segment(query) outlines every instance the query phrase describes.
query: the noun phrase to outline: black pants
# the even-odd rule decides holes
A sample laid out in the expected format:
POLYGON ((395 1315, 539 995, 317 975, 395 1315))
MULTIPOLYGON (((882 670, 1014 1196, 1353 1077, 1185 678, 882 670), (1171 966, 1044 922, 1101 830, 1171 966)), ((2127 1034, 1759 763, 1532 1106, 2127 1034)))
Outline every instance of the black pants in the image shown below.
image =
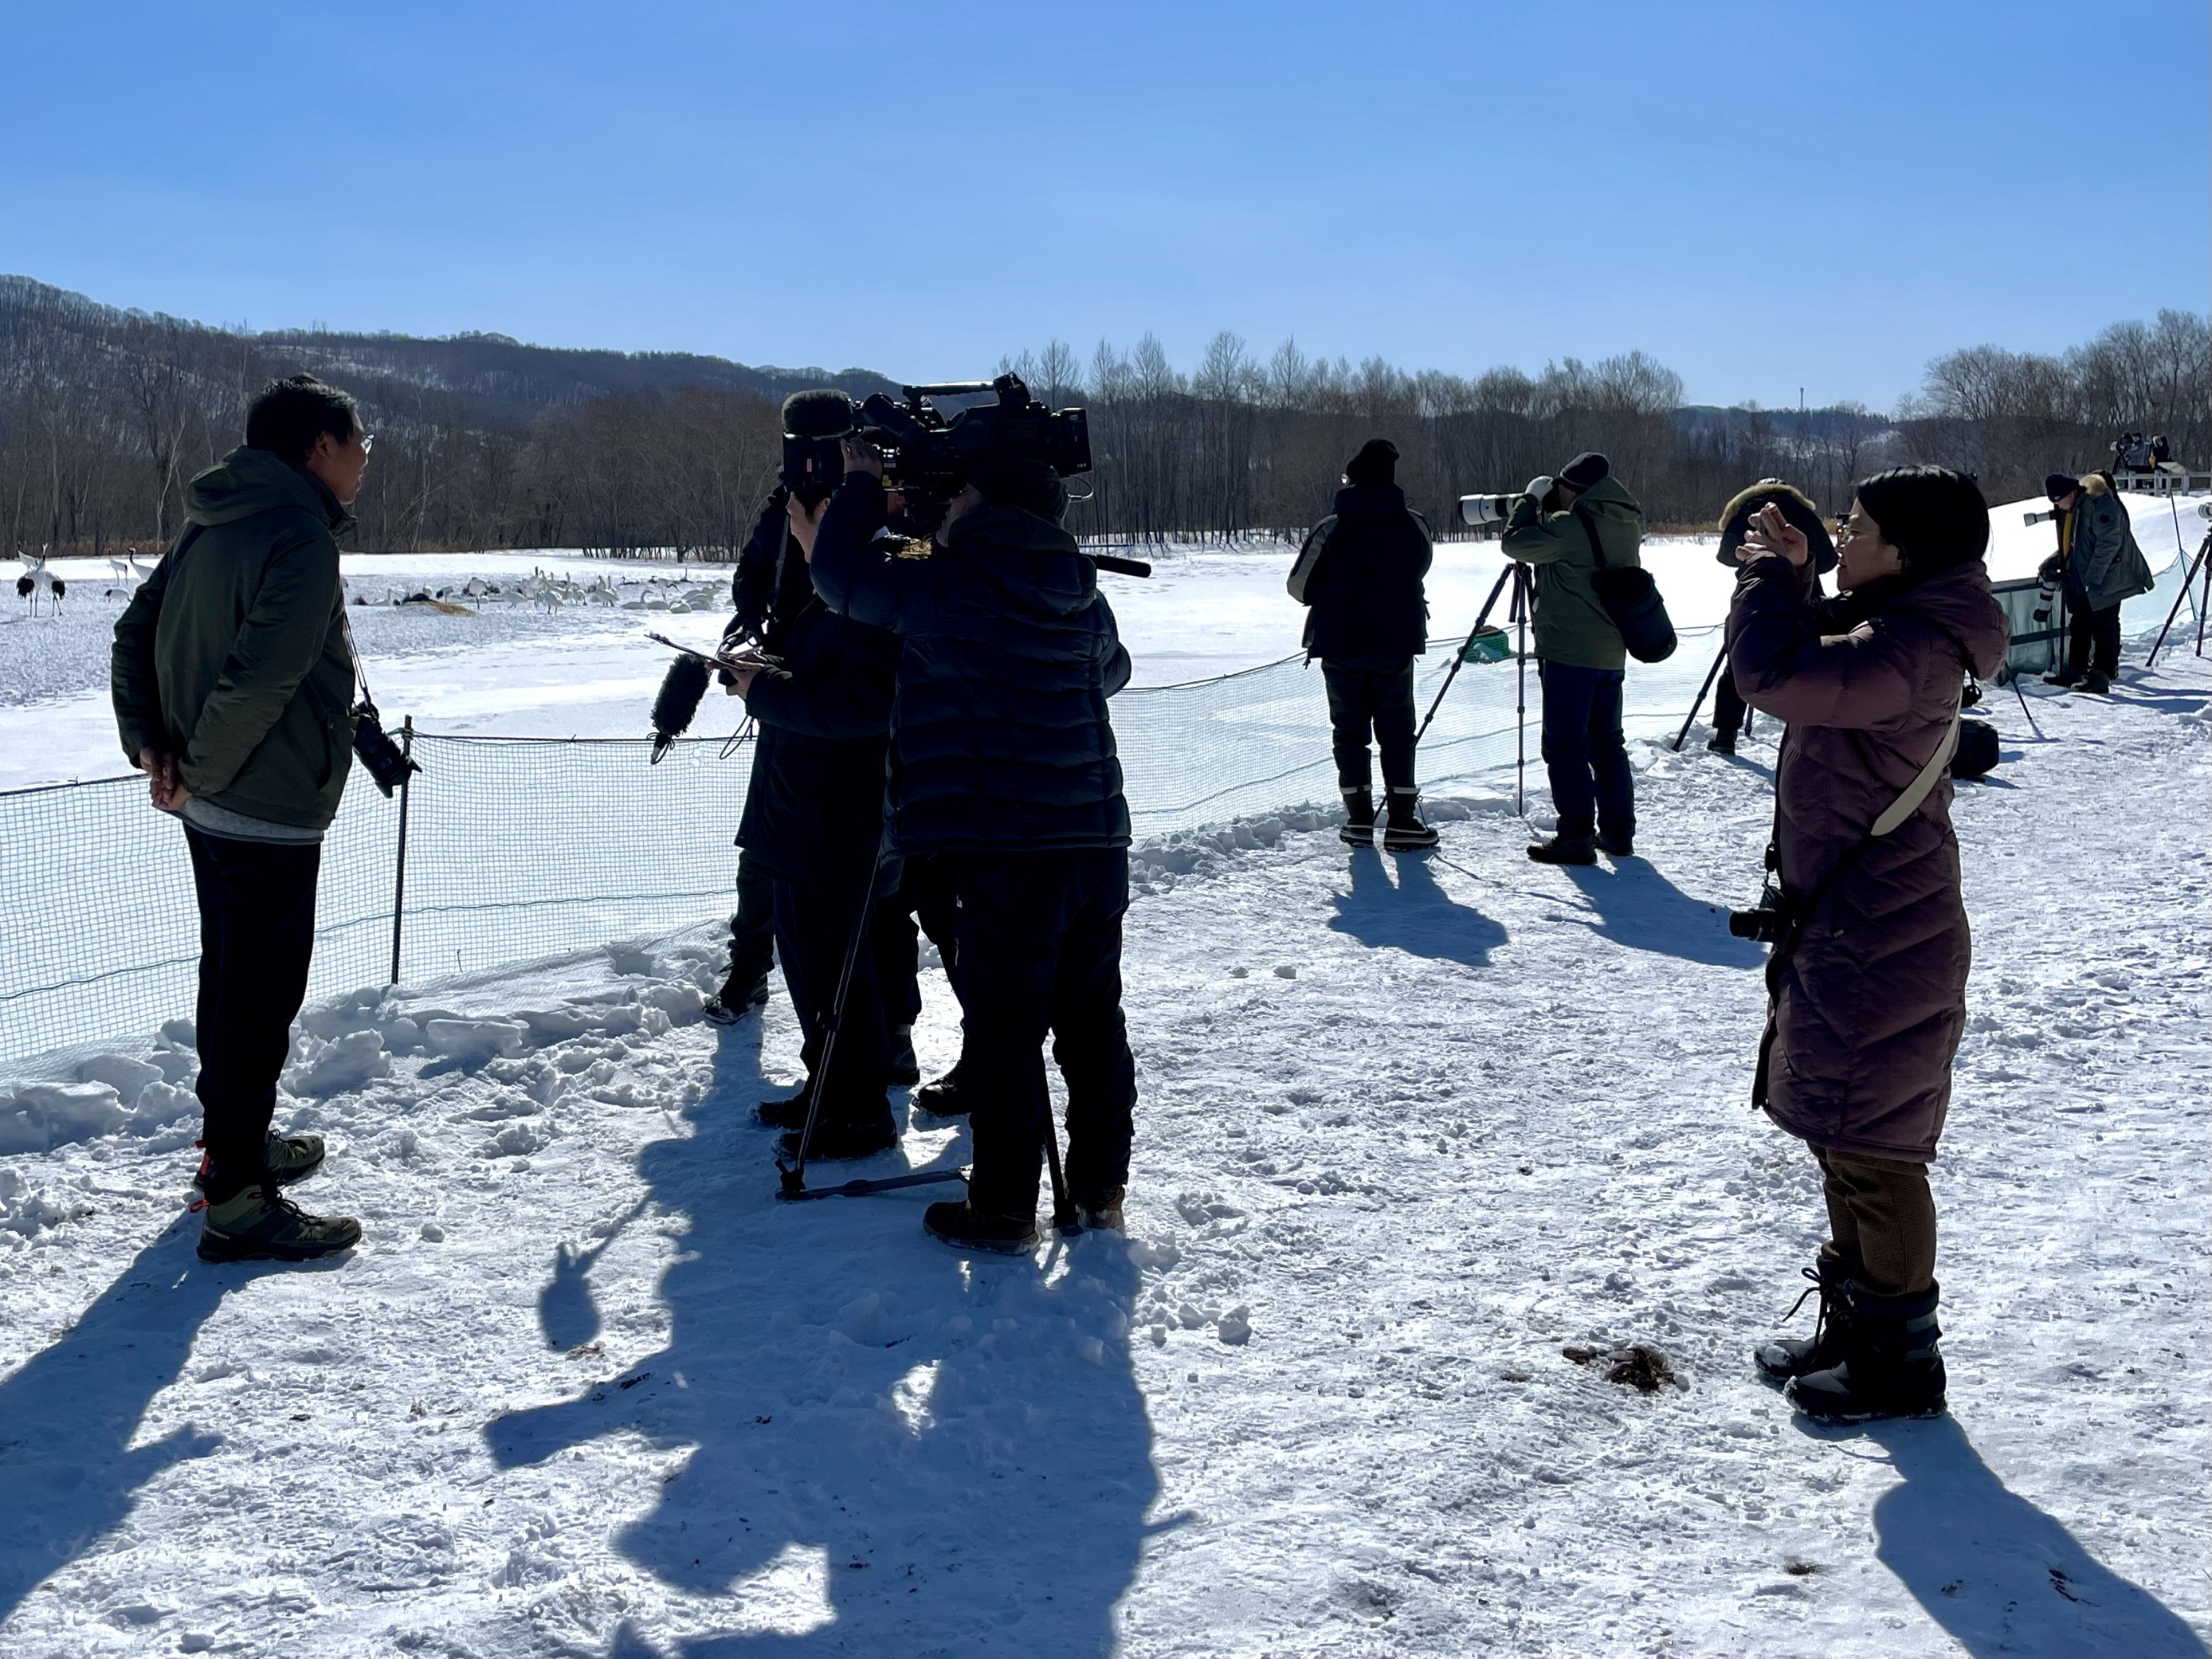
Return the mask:
POLYGON ((1621 723, 1624 672, 1586 668, 1547 661, 1539 664, 1542 693, 1541 750, 1553 794, 1559 836, 1589 836, 1601 825, 1610 836, 1632 838, 1635 826, 1632 775, 1626 759, 1621 723))
POLYGON ((2068 659, 2068 672, 2077 678, 2093 672, 2110 679, 2118 675, 2121 645, 2121 607, 2118 605, 2092 611, 2084 600, 2070 594, 2068 599, 2069 633, 2068 659))
POLYGON ((1748 707, 1736 690, 1731 673, 1724 665, 1715 683, 1714 725, 1717 732, 1733 738, 1747 723, 1748 707))
POLYGON ((747 849, 740 847, 737 878, 738 908, 731 921, 730 972, 743 983, 765 980, 775 963, 775 909, 774 878, 766 867, 755 861, 747 849))
POLYGON ((223 1200, 258 1178, 265 1164, 265 1140, 272 1121, 278 1078, 289 1050, 291 1024, 302 1005, 312 958, 320 844, 268 844, 212 836, 185 826, 200 915, 202 946, 197 1013, 197 1039, 200 1066, 196 1090, 204 1112, 203 1139, 211 1160, 209 1196, 223 1200))
MULTIPOLYGON (((803 1034, 802 1056, 811 1085, 820 1076, 826 1031, 861 897, 859 872, 848 883, 800 883, 777 875, 773 882, 775 937, 788 992, 803 1034)), ((822 1124, 865 1122, 889 1111, 885 1091, 888 1064, 887 1035, 872 954, 864 943, 857 958, 819 1114, 822 1124)))
POLYGON ((1066 1182, 1078 1200, 1105 1194, 1127 1184, 1133 1129, 1135 1074, 1121 1005, 1121 920, 1128 902, 1127 851, 1097 848, 949 854, 958 901, 957 974, 963 1012, 963 1094, 972 1097, 974 1158, 969 1194, 977 1208, 1000 1214, 1034 1215, 1046 1134, 1051 1127, 1042 1045, 1048 1030, 1068 1092, 1066 1182))
POLYGON ((890 894, 879 901, 872 932, 872 947, 885 1020, 891 1025, 911 1025, 918 1019, 922 1007, 918 980, 918 937, 915 921, 938 950, 951 979, 957 957, 955 931, 956 907, 949 867, 939 855, 923 854, 904 858, 901 881, 890 894))
POLYGON ((1326 661, 1323 669, 1332 730, 1332 746, 1341 790, 1367 791, 1371 786, 1370 735, 1380 750, 1385 788, 1409 789, 1415 787, 1413 670, 1410 657, 1401 667, 1383 672, 1326 661))

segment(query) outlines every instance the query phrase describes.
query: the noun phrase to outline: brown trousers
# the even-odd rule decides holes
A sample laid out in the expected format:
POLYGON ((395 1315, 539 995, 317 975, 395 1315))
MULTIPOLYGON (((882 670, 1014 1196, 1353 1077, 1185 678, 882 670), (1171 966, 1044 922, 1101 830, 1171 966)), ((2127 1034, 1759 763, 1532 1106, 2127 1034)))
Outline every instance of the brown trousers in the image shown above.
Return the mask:
POLYGON ((1887 1297, 1913 1295, 1933 1287, 1936 1242, 1936 1216, 1925 1164, 1842 1154, 1816 1147, 1813 1152, 1821 1170, 1831 1227, 1830 1251, 1851 1264, 1854 1277, 1869 1291, 1887 1297))

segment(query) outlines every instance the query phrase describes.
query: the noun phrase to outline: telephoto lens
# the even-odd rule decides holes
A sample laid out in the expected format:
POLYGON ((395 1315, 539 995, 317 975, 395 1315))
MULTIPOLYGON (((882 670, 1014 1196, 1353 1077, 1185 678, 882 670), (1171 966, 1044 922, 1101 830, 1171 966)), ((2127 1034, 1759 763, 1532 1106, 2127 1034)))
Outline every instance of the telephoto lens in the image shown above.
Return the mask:
POLYGON ((1519 491, 1503 494, 1474 495, 1460 497, 1459 510, 1463 523, 1474 526, 1501 522, 1509 517, 1519 491))

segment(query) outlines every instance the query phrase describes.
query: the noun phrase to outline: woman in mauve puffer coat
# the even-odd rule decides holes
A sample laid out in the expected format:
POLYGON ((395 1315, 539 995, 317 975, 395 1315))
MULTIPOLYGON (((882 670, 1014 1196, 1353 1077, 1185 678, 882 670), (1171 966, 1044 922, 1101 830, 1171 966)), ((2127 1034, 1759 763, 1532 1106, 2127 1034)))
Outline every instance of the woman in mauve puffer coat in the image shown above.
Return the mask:
POLYGON ((1946 1115, 1972 951, 1946 773, 1891 832, 1869 841, 1869 831, 1952 742, 1964 673, 1991 678, 2002 662, 2009 635, 1983 566, 1989 509, 1974 480, 1940 468, 1914 467, 1887 471, 1860 483, 1838 547, 1839 598, 1823 601, 1814 593, 1806 536, 1769 505, 1746 536, 1728 632, 1730 672, 1747 703, 1787 723, 1778 767, 1776 850, 1784 909, 1798 924, 1769 963, 1772 1002, 1757 1097, 1778 1124, 1809 1144, 1821 1169, 1832 1234, 1812 1272, 1822 1304, 1814 1338, 1762 1344, 1757 1363, 1808 1414, 1843 1420, 1940 1412, 1946 1386, 1937 1340, 1935 1215, 1926 1176, 1946 1115))

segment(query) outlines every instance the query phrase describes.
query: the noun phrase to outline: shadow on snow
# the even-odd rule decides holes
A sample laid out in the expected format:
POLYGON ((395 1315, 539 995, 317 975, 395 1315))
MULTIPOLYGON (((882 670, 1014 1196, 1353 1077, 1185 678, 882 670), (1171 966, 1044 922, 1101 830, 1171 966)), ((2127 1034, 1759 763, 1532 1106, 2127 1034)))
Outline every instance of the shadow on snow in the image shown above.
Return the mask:
POLYGON ((1391 947, 1418 956, 1479 968, 1488 966, 1490 951, 1509 937, 1502 925, 1450 897, 1437 883, 1426 861, 1417 854, 1394 857, 1389 870, 1377 851, 1365 847, 1350 849, 1351 890, 1334 894, 1336 914, 1328 925, 1370 947, 1391 947))
MULTIPOLYGON (((641 1468, 654 1506, 616 1535, 623 1555, 667 1584, 701 1595, 736 1595, 734 1628, 657 1648, 628 1624, 614 1633, 611 1655, 727 1659, 753 1655, 1111 1652, 1115 1608, 1133 1578, 1156 1491, 1148 1421, 1129 1358, 1129 1317, 1139 1276, 1125 1240, 1104 1234, 1054 1245, 1043 1269, 1029 1259, 963 1258, 922 1235, 919 1212, 941 1189, 792 1206, 777 1203, 769 1135, 746 1113, 765 1087, 757 1020, 721 1034, 711 1089, 687 1114, 696 1133, 647 1147, 641 1162, 653 1206, 689 1217, 683 1252, 661 1284, 674 1332, 666 1348, 572 1401, 495 1419, 486 1435, 501 1467, 534 1464, 593 1439, 637 1436, 654 1448, 690 1454, 664 1485, 641 1468), (793 1560, 823 1577, 828 1621, 793 1632, 789 1581, 793 1560), (776 1584, 740 1588, 773 1565, 776 1584), (768 1629, 779 1602, 786 1630, 768 1629)), ((595 1328, 583 1256, 564 1253, 542 1310, 550 1341, 595 1328)))
POLYGON ((1624 945, 1717 967, 1752 969, 1764 966, 1766 953, 1758 944, 1730 936, 1724 908, 1686 896, 1644 859, 1629 858, 1612 866, 1560 866, 1587 902, 1584 914, 1555 917, 1588 927, 1595 933, 1624 945))

